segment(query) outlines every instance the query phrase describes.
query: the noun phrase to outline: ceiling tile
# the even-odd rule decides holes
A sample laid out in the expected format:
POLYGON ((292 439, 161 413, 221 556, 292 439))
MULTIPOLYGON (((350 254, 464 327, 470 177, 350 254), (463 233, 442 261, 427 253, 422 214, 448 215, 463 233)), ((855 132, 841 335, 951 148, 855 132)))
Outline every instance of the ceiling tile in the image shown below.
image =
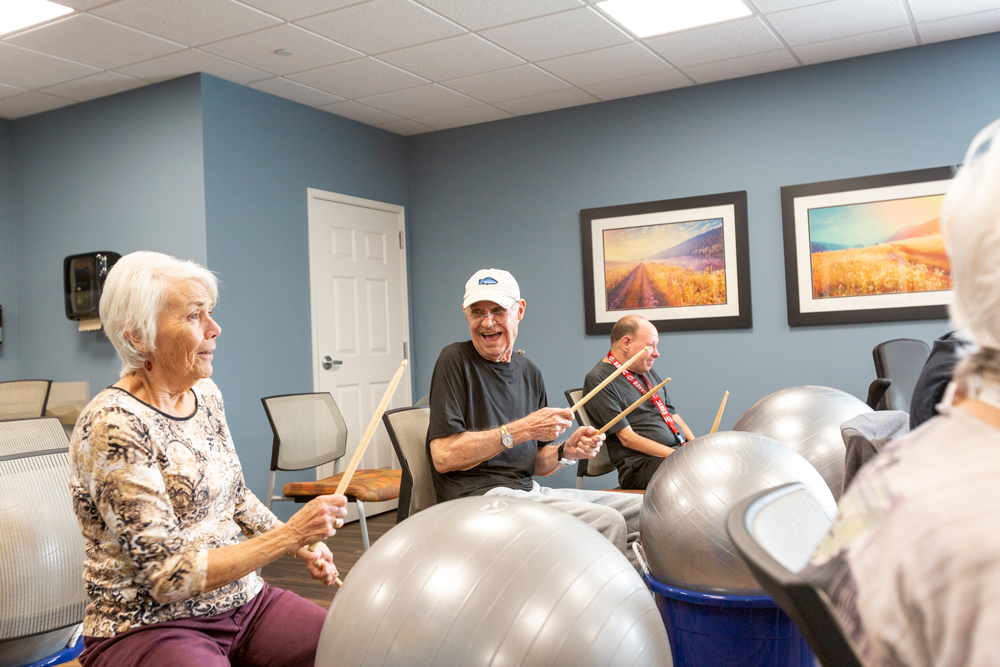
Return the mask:
POLYGON ((233 62, 193 49, 183 51, 117 69, 119 73, 144 79, 153 83, 197 72, 203 72, 233 82, 242 84, 271 77, 270 73, 233 62))
POLYGON ((665 71, 672 68, 637 41, 607 48, 540 62, 538 66, 576 85, 585 85, 657 72, 665 71))
POLYGON ((456 78, 512 66, 525 62, 521 59, 475 35, 466 34, 380 55, 379 59, 434 81, 456 78))
POLYGON ((344 98, 334 95, 279 77, 251 83, 249 87, 259 90, 306 105, 316 107, 343 101, 344 98))
POLYGON ((432 84, 382 94, 368 97, 360 98, 359 102, 399 116, 409 118, 440 113, 480 105, 478 101, 466 96, 443 87, 437 84, 432 84))
POLYGON ((0 42, 0 62, 4 63, 0 71, 0 83, 31 89, 43 87, 98 72, 98 69, 0 42))
POLYGON ((930 43, 1000 31, 1000 10, 996 10, 942 20, 918 24, 917 28, 923 42, 930 43))
POLYGON ((817 4, 834 1, 837 0, 751 0, 752 3, 760 13, 764 14, 817 4))
POLYGON ((683 70, 698 83, 704 83, 726 79, 735 78, 777 70, 796 66, 797 62, 785 49, 770 52, 687 67, 683 70))
POLYGON ((513 117, 510 113, 504 111, 488 105, 482 105, 475 107, 419 117, 414 120, 438 129, 446 129, 498 120, 513 117))
POLYGON ((93 10, 93 14, 130 27, 189 46, 196 46, 279 24, 280 20, 231 0, 176 0, 153 2, 146 0, 121 0, 110 5, 93 10))
POLYGON ((497 106, 516 115, 523 115, 548 111, 591 103, 600 101, 592 95, 577 88, 558 91, 522 98, 497 103, 497 106))
POLYGON ((369 125, 377 125, 395 121, 402 119, 397 116, 354 101, 346 101, 320 107, 322 110, 369 125))
POLYGON ((633 41, 629 36, 593 9, 585 7, 580 9, 555 14, 483 31, 482 36, 533 62, 597 49, 633 41))
POLYGON ((466 77, 445 82, 448 87, 459 91, 484 102, 492 103, 544 93, 571 87, 570 85, 532 65, 523 65, 517 67, 466 77))
POLYGON ((171 42, 86 14, 76 14, 66 19, 17 35, 6 40, 14 44, 64 58, 106 69, 112 69, 184 49, 182 45, 171 42))
POLYGON ((291 75, 288 78, 348 99, 388 92, 427 83, 427 80, 371 58, 363 58, 291 75))
POLYGON ((301 26, 341 43, 369 54, 375 54, 398 49, 463 33, 464 29, 447 20, 408 0, 372 0, 372 1, 296 22, 301 26))
POLYGON ((669 70, 667 71, 621 79, 585 86, 585 90, 603 100, 608 100, 663 91, 691 85, 691 81, 677 70, 669 70))
POLYGON ((405 120, 396 121, 376 126, 388 131, 406 136, 428 132, 435 129, 414 121, 403 119, 405 120))
POLYGON ((18 87, 0 84, 0 99, 2 99, 27 92, 26 89, 18 87))
POLYGON ((122 75, 112 72, 102 72, 91 75, 43 89, 42 92, 49 93, 77 101, 85 101, 110 95, 143 86, 148 85, 147 81, 122 75))
POLYGON ((917 23, 926 22, 993 10, 1000 10, 1000 0, 907 0, 914 19, 917 23))
POLYGON ((795 46, 910 25, 901 0, 837 0, 830 2, 771 14, 766 17, 771 25, 788 44, 795 46))
POLYGON ((298 19, 323 13, 367 1, 368 0, 241 0, 246 4, 262 10, 288 21, 292 21, 298 19))
POLYGON ((72 100, 62 98, 35 91, 25 93, 0 100, 0 118, 15 119, 74 104, 72 100))
POLYGON ((899 49, 917 45, 912 29, 908 26, 903 28, 898 28, 796 47, 794 51, 806 65, 871 54, 895 49, 899 49))
POLYGON ((579 0, 505 0, 501 1, 467 0, 418 0, 423 4, 471 30, 479 30, 524 20, 579 7, 584 4, 579 0))
POLYGON ((677 67, 683 68, 692 65, 733 58, 780 49, 783 45, 759 18, 751 17, 746 19, 738 20, 670 34, 644 40, 647 45, 666 58, 677 67))
POLYGON ((363 56, 360 52, 345 47, 293 25, 284 24, 204 46, 202 50, 263 70, 281 75, 312 69, 363 56), (289 56, 277 56, 274 51, 286 48, 295 52, 289 56))

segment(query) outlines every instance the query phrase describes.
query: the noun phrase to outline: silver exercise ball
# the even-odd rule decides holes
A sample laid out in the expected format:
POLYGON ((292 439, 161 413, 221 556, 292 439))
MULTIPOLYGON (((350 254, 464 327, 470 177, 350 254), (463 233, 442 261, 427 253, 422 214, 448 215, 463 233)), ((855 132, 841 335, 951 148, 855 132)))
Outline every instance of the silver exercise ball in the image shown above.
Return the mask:
POLYGON ((791 482, 803 482, 832 517, 836 512, 836 503, 819 473, 799 454, 773 439, 749 432, 721 432, 694 439, 666 458, 652 478, 645 493, 640 515, 641 542, 651 574, 663 583, 683 589, 724 594, 764 594, 730 540, 725 525, 729 513, 736 504, 757 492, 791 482))
POLYGON ((843 391, 821 386, 798 386, 772 393, 751 406, 737 421, 732 430, 758 433, 775 439, 801 454, 819 471, 836 499, 840 498, 844 480, 846 449, 840 429, 842 423, 860 414, 873 411, 866 403, 843 391))
POLYGON ((624 555, 594 529, 573 517, 536 502, 508 498, 471 497, 438 504, 407 519, 382 536, 357 562, 334 598, 320 637, 315 663, 317 667, 404 666, 408 667, 509 665, 585 667, 673 665, 666 630, 648 589, 624 555))

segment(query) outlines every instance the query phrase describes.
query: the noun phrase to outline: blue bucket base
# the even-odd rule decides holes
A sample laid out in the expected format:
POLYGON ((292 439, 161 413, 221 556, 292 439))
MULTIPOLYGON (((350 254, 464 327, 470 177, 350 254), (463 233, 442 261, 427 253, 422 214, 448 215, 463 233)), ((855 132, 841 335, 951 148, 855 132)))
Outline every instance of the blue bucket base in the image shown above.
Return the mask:
POLYGON ((669 637, 675 667, 813 667, 817 664, 808 644, 789 617, 767 596, 727 595, 710 594, 676 588, 663 583, 644 573, 643 578, 654 594, 669 637))

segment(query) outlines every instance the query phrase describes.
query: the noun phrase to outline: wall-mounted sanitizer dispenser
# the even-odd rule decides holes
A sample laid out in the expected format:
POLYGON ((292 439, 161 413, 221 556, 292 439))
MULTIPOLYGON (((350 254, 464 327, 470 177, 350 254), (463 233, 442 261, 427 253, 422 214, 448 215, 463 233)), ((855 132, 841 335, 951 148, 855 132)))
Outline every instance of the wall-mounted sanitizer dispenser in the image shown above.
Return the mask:
POLYGON ((118 253, 107 251, 94 252, 69 256, 64 259, 64 287, 66 316, 71 320, 79 321, 99 317, 99 307, 101 292, 109 270, 122 257, 118 253))

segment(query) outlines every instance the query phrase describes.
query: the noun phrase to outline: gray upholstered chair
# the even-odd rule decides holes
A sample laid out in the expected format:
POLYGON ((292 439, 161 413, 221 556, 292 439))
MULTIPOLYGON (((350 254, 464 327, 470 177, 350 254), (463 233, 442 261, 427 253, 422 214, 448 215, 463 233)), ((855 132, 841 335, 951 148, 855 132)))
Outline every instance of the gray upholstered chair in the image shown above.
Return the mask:
POLYGON ((73 508, 69 484, 69 466, 66 436, 57 418, 0 422, 0 667, 29 664, 58 653, 62 662, 72 660, 82 649, 79 633, 87 600, 83 577, 84 543, 73 508))
POLYGON ((437 503, 426 441, 429 424, 429 408, 415 406, 386 411, 383 416, 383 421, 403 470, 400 488, 400 498, 397 513, 397 523, 422 510, 437 503))
POLYGON ((51 380, 20 380, 18 381, 0 382, 0 420, 20 419, 43 417, 51 384, 51 380))
MULTIPOLYGON (((597 455, 592 459, 582 459, 578 461, 577 467, 576 488, 583 489, 583 477, 597 477, 617 470, 609 457, 607 446, 601 448, 597 455)), ((576 419, 580 426, 594 426, 584 406, 575 413, 576 419)), ((572 407, 584 395, 583 388, 564 391, 567 400, 572 407)))

